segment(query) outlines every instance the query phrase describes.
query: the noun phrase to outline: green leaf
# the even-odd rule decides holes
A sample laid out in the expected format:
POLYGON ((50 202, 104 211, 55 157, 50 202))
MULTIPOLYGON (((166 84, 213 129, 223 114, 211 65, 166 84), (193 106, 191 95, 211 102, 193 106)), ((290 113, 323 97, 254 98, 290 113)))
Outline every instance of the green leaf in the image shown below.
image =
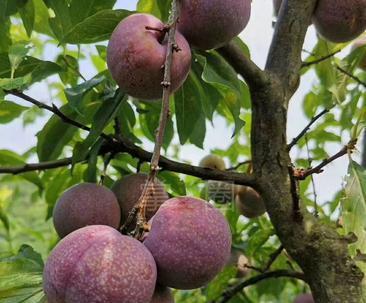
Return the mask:
POLYGON ((85 159, 89 151, 89 147, 91 147, 96 141, 104 129, 115 116, 121 104, 127 100, 127 96, 121 96, 119 92, 115 97, 107 99, 103 102, 101 106, 94 116, 92 125, 91 130, 88 135, 84 141, 76 145, 73 152, 73 162, 75 163, 78 161, 85 159))
POLYGON ((100 11, 108 9, 112 9, 116 1, 117 0, 73 0, 71 3, 70 8, 70 12, 71 16, 72 24, 75 25, 79 23, 88 17, 95 14, 100 11))
POLYGON ((25 110, 29 108, 22 106, 21 106, 13 102, 3 100, 5 101, 0 101, 0 124, 5 124, 10 122, 21 115, 21 113, 25 110))
POLYGON ((61 54, 57 59, 57 64, 63 69, 59 73, 60 78, 62 82, 66 85, 68 84, 72 86, 76 86, 79 78, 79 65, 78 60, 74 57, 69 55, 65 55, 61 54))
MULTIPOLYGON (((48 121, 43 128, 37 135, 38 140, 37 143, 37 151, 38 157, 40 161, 48 161, 57 159, 61 154, 64 148, 71 140, 75 134, 78 130, 78 128, 64 122, 57 116, 53 115, 48 121)), ((67 104, 60 109, 63 114, 72 119, 76 119, 77 113, 70 108, 67 104)))
POLYGON ((67 88, 65 91, 65 94, 69 102, 69 104, 72 108, 78 112, 79 112, 79 106, 82 100, 84 95, 103 81, 105 80, 105 76, 100 76, 91 79, 83 83, 71 88, 67 88))
POLYGON ((85 172, 84 181, 87 182, 93 183, 97 183, 97 165, 99 152, 104 142, 105 141, 101 138, 100 137, 91 149, 89 153, 87 170, 85 172))
POLYGON ((209 302, 218 299, 229 285, 229 281, 233 278, 234 278, 237 272, 237 270, 234 266, 231 266, 227 267, 214 278, 208 285, 206 291, 207 297, 207 301, 209 302))
POLYGON ((25 0, 25 4, 22 0, 23 4, 18 9, 20 15, 22 19, 24 27, 26 30, 28 37, 31 37, 35 22, 35 7, 33 1, 34 0, 25 0))
POLYGON ((353 256, 355 256, 357 251, 366 252, 366 170, 352 160, 349 165, 347 181, 345 189, 345 193, 346 197, 342 200, 342 213, 344 230, 346 234, 353 233, 357 236, 358 240, 357 242, 349 246, 353 256))
POLYGON ((5 78, 1 79, 0 77, 0 88, 4 90, 22 90, 24 89, 31 84, 32 80, 32 78, 31 74, 29 74, 23 77, 13 78, 5 78))
POLYGON ((201 99, 205 98, 204 93, 197 78, 194 73, 190 73, 187 79, 183 85, 174 96, 175 112, 176 113, 177 127, 179 138, 182 145, 188 140, 193 132, 198 130, 196 124, 203 112, 201 103, 201 99))
POLYGON ((49 22, 51 29, 60 42, 62 37, 67 33, 72 26, 71 18, 69 10, 69 7, 67 2, 63 0, 43 0, 47 7, 53 11, 50 15, 49 22))
MULTIPOLYGON (((25 164, 25 159, 19 155, 11 151, 7 150, 0 150, 0 165, 4 167, 7 167, 20 166, 25 164)), ((20 175, 21 177, 30 182, 36 185, 41 191, 43 188, 43 184, 41 180, 36 172, 28 172, 20 175)))
POLYGON ((61 41, 62 43, 79 44, 84 44, 93 43, 106 40, 109 38, 113 31, 120 21, 131 14, 131 12, 126 10, 103 10, 87 18, 81 22, 72 27, 63 37, 61 41))
POLYGON ((158 176, 163 182, 164 186, 168 186, 170 190, 172 190, 173 191, 175 195, 181 196, 185 196, 187 194, 186 191, 186 187, 184 181, 180 179, 178 175, 174 173, 165 171, 161 171, 158 176))
POLYGON ((25 42, 20 42, 13 44, 9 49, 9 59, 11 67, 11 78, 15 71, 26 56, 30 50, 30 46, 25 42))
POLYGON ((159 18, 162 18, 161 13, 159 5, 162 1, 150 0, 139 0, 137 4, 137 11, 141 13, 148 13, 154 15, 159 18))
MULTIPOLYGON (((0 16, 0 20, 1 24, 0 29, 0 52, 7 52, 12 42, 10 36, 10 19, 7 17, 2 17, 0 16)), ((0 13, 1 15, 1 6, 0 8, 0 13)))
POLYGON ((0 302, 17 303, 23 302, 32 303, 45 302, 44 295, 42 289, 42 280, 43 262, 41 256, 33 250, 33 248, 27 245, 22 245, 17 255, 0 259, 0 302))

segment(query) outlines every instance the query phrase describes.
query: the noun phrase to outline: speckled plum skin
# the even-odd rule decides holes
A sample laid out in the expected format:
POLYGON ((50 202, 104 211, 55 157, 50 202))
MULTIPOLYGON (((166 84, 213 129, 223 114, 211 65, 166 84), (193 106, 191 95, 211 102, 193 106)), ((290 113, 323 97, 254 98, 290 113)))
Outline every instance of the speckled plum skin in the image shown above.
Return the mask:
POLYGON ((205 50, 217 48, 227 43, 244 29, 249 21, 251 10, 251 0, 183 0, 179 2, 180 4, 180 20, 178 28, 192 46, 196 48, 205 50))
POLYGON ((253 189, 249 187, 245 186, 237 186, 237 193, 235 198, 236 206, 240 214, 241 214, 248 218, 254 218, 263 215, 266 211, 264 202, 260 194, 253 189))
POLYGON ((151 300, 154 292, 156 281, 156 265, 152 256, 146 248, 139 241, 121 234, 111 227, 100 225, 95 225, 82 228, 70 234, 61 241, 52 252, 47 261, 44 271, 44 289, 49 303, 145 303, 151 300))
MULTIPOLYGON (((164 70, 163 66, 165 61, 167 44, 164 38, 165 34, 161 32, 146 29, 147 26, 157 29, 163 29, 164 25, 160 20, 151 15, 145 14, 133 14, 121 21, 112 34, 107 49, 107 61, 108 67, 113 77, 123 91, 133 97, 145 100, 158 99, 162 97, 162 85, 164 70)), ((189 72, 191 64, 191 53, 189 44, 183 36, 177 30, 175 38, 180 51, 174 52, 171 73, 171 84, 170 88, 172 92, 176 91, 184 82, 189 72)))
POLYGON ((149 303, 174 303, 175 301, 173 296, 169 288, 160 286, 157 286, 154 293, 152 301, 149 303))
MULTIPOLYGON (((141 195, 148 178, 147 174, 138 173, 129 175, 118 181, 113 185, 112 190, 116 196, 122 211, 121 221, 123 225, 128 217, 129 213, 137 202, 141 195)), ((150 220, 164 202, 169 199, 169 197, 162 184, 157 180, 152 184, 151 183, 150 188, 147 194, 148 196, 145 215, 147 220, 150 220)))
POLYGON ((152 254, 157 264, 158 270, 158 284, 178 289, 192 289, 201 287, 205 285, 210 281, 222 270, 230 256, 231 246, 231 236, 230 229, 223 215, 211 205, 203 200, 190 197, 180 197, 170 199, 163 204, 153 218, 152 222, 151 229, 144 243, 152 254))
POLYGON ((312 295, 310 294, 303 294, 299 295, 295 300, 294 303, 315 303, 312 295))
POLYGON ((319 34, 320 34, 326 39, 332 42, 338 43, 351 41, 365 31, 366 27, 366 0, 319 0, 313 16, 312 20, 319 34))
POLYGON ((71 188, 64 192, 55 205, 53 212, 53 220, 56 231, 61 238, 78 229, 90 225, 107 225, 116 228, 120 226, 121 212, 118 202, 113 192, 106 187, 91 183, 82 183, 71 188))

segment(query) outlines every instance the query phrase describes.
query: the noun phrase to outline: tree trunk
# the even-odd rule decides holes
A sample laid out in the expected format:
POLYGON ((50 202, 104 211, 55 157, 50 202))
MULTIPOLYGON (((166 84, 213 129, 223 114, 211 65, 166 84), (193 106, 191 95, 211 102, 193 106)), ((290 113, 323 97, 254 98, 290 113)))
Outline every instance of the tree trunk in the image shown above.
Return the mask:
POLYGON ((348 255, 348 244, 345 238, 340 236, 334 228, 323 224, 304 209, 298 195, 297 182, 294 178, 286 140, 287 110, 290 99, 298 87, 301 64, 301 52, 310 17, 315 7, 316 0, 287 0, 282 6, 266 67, 266 71, 269 76, 269 80, 256 87, 252 85, 251 90, 253 111, 252 124, 252 151, 254 174, 258 181, 258 189, 263 196, 268 213, 279 237, 287 251, 301 267, 310 286, 317 303, 357 303, 362 302, 361 283, 364 275, 348 255))

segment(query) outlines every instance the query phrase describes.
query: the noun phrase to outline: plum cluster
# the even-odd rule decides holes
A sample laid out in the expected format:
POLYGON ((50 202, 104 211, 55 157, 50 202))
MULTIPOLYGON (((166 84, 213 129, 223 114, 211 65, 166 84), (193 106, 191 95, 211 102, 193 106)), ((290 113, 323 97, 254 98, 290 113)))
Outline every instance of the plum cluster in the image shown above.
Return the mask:
POLYGON ((229 261, 231 250, 231 234, 229 226, 221 212, 205 201, 191 197, 170 198, 161 183, 157 181, 148 184, 148 176, 144 174, 132 174, 114 183, 112 190, 100 185, 87 183, 77 185, 67 190, 57 201, 53 214, 54 225, 57 232, 62 239, 54 249, 47 260, 44 271, 44 289, 49 303, 173 303, 174 299, 169 288, 184 289, 192 289, 204 286, 214 278, 229 261), (145 234, 141 242, 134 238, 120 233, 119 229, 138 200, 147 183, 146 200, 146 216, 150 221, 151 227, 149 232, 145 234))

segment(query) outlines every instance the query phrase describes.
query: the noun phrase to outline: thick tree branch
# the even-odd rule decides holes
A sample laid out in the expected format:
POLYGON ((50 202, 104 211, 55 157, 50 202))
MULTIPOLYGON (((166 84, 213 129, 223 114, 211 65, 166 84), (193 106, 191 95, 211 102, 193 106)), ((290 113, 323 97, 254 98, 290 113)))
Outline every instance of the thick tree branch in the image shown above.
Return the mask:
POLYGON ((247 57, 243 53, 241 49, 237 46, 236 46, 234 42, 230 42, 230 43, 223 47, 218 49, 218 51, 231 65, 235 69, 237 73, 241 75, 250 87, 259 87, 263 86, 267 81, 268 83, 268 78, 267 74, 263 71, 253 62, 247 57))
POLYGON ((292 93, 297 88, 299 79, 299 70, 302 64, 301 53, 308 25, 310 24, 311 16, 316 4, 316 0, 283 0, 278 20, 276 24, 274 37, 272 42, 267 60, 266 69, 267 70, 276 75, 287 88, 286 90, 292 93))
POLYGON ((292 278, 297 279, 304 280, 304 275, 300 272, 294 272, 286 270, 275 270, 277 271, 272 271, 257 275, 241 282, 226 290, 219 299, 209 303, 223 303, 227 302, 237 294, 247 287, 258 283, 262 281, 267 279, 278 278, 292 278))

